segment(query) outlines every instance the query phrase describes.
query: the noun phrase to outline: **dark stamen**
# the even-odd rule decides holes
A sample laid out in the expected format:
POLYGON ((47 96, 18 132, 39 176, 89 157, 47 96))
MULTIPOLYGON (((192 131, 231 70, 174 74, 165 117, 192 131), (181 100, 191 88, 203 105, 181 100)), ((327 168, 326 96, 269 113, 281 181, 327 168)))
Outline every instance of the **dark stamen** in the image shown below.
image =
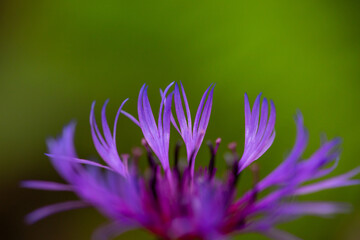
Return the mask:
POLYGON ((193 150, 190 156, 189 164, 188 168, 190 169, 190 172, 194 161, 195 151, 196 150, 193 150))
POLYGON ((234 196, 234 194, 236 190, 236 186, 239 181, 240 176, 241 178, 241 173, 238 173, 239 168, 238 163, 237 161, 234 161, 231 170, 229 170, 228 181, 228 185, 227 198, 228 204, 230 204, 234 196))
POLYGON ((232 174, 231 189, 234 189, 236 186, 238 182, 240 175, 240 173, 238 173, 239 167, 238 163, 236 160, 233 164, 232 170, 232 174))
POLYGON ((210 158, 209 167, 208 166, 209 172, 209 180, 211 180, 212 179, 214 175, 215 159, 216 154, 213 144, 212 145, 211 141, 207 141, 209 142, 207 143, 210 150, 210 154, 211 154, 210 158))
POLYGON ((152 176, 150 180, 150 188, 155 200, 157 201, 158 200, 158 196, 156 187, 157 183, 157 167, 153 168, 152 176))
POLYGON ((176 144, 174 154, 174 169, 178 176, 180 177, 179 161, 179 157, 180 151, 181 142, 179 140, 176 144))
POLYGON ((150 167, 154 170, 155 167, 156 169, 156 166, 155 161, 150 148, 148 144, 145 139, 141 139, 143 140, 141 141, 143 146, 144 146, 147 152, 147 156, 150 167))
POLYGON ((158 198, 157 189, 156 190, 157 180, 157 176, 158 168, 155 162, 150 148, 148 144, 145 139, 142 139, 142 144, 145 148, 147 152, 147 156, 148 160, 152 173, 152 175, 150 179, 150 188, 156 202, 157 202, 158 198))
POLYGON ((190 156, 189 164, 188 165, 185 169, 183 173, 183 174, 182 178, 180 182, 182 184, 180 184, 181 186, 179 187, 183 187, 186 182, 190 180, 190 182, 193 180, 191 180, 193 176, 192 167, 194 159, 195 154, 195 150, 194 152, 193 150, 190 156))

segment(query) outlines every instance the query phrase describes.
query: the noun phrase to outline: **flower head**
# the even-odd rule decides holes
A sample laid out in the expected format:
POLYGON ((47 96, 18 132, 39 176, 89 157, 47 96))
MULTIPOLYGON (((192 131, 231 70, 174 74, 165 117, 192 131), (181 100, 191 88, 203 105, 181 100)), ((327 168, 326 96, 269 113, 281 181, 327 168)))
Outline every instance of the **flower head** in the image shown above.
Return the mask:
POLYGON ((351 179, 360 172, 360 167, 340 176, 319 180, 325 177, 336 168, 339 158, 340 139, 335 139, 324 142, 318 150, 305 160, 302 156, 308 142, 308 136, 301 113, 296 114, 297 137, 293 149, 283 162, 272 172, 262 180, 258 180, 258 165, 254 162, 268 150, 275 138, 275 110, 274 103, 264 98, 261 105, 261 94, 257 97, 251 110, 247 95, 245 95, 245 144, 243 154, 240 158, 233 143, 229 145, 232 157, 227 176, 223 180, 215 177, 215 159, 221 139, 217 139, 214 144, 209 143, 210 153, 209 166, 195 170, 195 159, 202 143, 209 121, 213 101, 214 85, 208 88, 201 99, 193 123, 188 102, 183 85, 175 83, 174 90, 170 91, 172 83, 161 93, 160 109, 156 123, 147 94, 147 85, 141 88, 138 99, 138 119, 122 109, 127 99, 121 105, 116 115, 113 130, 110 130, 105 113, 108 100, 104 105, 101 112, 101 132, 95 120, 95 102, 92 106, 90 116, 91 132, 95 148, 105 164, 78 158, 74 145, 75 124, 71 123, 65 127, 61 135, 47 142, 50 159, 55 168, 68 184, 40 181, 26 181, 21 184, 28 188, 57 191, 73 191, 81 200, 65 202, 43 207, 29 214, 26 219, 30 224, 56 212, 85 207, 95 207, 111 221, 94 232, 94 239, 108 239, 135 228, 144 228, 161 239, 173 239, 190 240, 194 239, 213 240, 227 240, 231 235, 257 232, 274 239, 298 239, 290 234, 277 229, 277 225, 305 215, 323 216, 348 211, 349 207, 343 203, 323 202, 300 202, 293 197, 327 189, 359 184, 360 180, 351 179), (142 174, 136 163, 139 157, 137 153, 119 155, 117 150, 116 135, 117 120, 122 113, 140 127, 144 137, 143 144, 146 150, 149 164, 148 174, 142 174), (169 148, 171 122, 183 139, 187 153, 187 167, 181 168, 179 162, 179 145, 176 146, 173 167, 170 163, 169 148), (236 193, 240 174, 248 168, 254 173, 254 180, 253 188, 238 198, 236 193), (268 194, 258 195, 268 189, 268 194), (176 116, 171 112, 174 105, 176 116))

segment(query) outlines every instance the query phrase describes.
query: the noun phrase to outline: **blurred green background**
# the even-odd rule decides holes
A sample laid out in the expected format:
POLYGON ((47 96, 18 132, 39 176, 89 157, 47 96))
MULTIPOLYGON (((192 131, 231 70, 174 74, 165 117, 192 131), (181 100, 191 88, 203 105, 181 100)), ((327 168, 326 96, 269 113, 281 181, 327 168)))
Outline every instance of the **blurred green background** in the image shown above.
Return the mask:
MULTIPOLYGON (((295 132, 293 116, 297 108, 302 110, 310 135, 309 154, 319 146, 320 133, 326 132, 329 137, 341 136, 344 140, 342 159, 334 174, 339 174, 358 166, 360 162, 359 134, 360 72, 360 1, 311 0, 297 1, 203 1, 170 0, 166 1, 91 1, 68 0, 56 1, 34 0, 1 0, 0 5, 0 99, 1 116, 0 205, 2 239, 89 239, 93 229, 106 220, 93 210, 78 210, 55 215, 29 227, 23 223, 24 214, 44 205, 75 197, 69 194, 20 189, 17 184, 23 179, 61 180, 43 154, 46 150, 45 139, 61 132, 62 126, 73 119, 77 119, 76 146, 81 157, 96 156, 91 140, 88 119, 91 101, 97 100, 100 106, 105 99, 110 98, 108 117, 112 119, 121 100, 130 97, 125 109, 135 114, 137 94, 143 82, 149 84, 150 97, 155 110, 159 99, 159 90, 172 81, 183 81, 193 111, 206 87, 213 82, 217 83, 211 121, 205 139, 223 138, 220 155, 225 154, 227 142, 238 141, 242 147, 244 135, 243 94, 247 91, 252 101, 259 92, 274 100, 277 107, 276 139, 271 149, 259 161, 262 176, 279 164, 294 142, 295 132)), ((351 202, 354 206, 353 213, 326 219, 308 217, 280 226, 306 240, 328 239, 335 240, 360 240, 360 187, 350 187, 310 195, 307 199, 351 202)), ((140 142, 141 132, 127 119, 121 118, 119 124, 119 152, 127 152, 140 142)), ((142 230, 124 234, 119 239, 155 239, 142 230)), ((208 150, 202 147, 199 164, 208 162, 208 150)), ((266 239, 257 235, 236 237, 235 239, 266 239)), ((223 160, 219 158, 217 165, 224 165, 223 160)))

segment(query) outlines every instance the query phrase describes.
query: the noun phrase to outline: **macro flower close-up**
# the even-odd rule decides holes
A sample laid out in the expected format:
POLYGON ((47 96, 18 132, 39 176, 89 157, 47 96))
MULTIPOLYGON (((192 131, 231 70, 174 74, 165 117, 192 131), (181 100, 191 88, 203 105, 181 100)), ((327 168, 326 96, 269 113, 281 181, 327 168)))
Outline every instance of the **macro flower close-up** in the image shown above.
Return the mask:
POLYGON ((360 240, 360 149, 358 145, 360 133, 360 1, 316 0, 292 1, 248 1, 244 0, 212 1, 173 0, 169 1, 1 0, 0 5, 0 212, 1 240, 299 240, 360 240))
MULTIPOLYGON (((154 114, 148 96, 148 86, 144 84, 140 90, 137 101, 137 109, 128 109, 126 104, 132 100, 123 100, 114 118, 113 126, 110 126, 106 112, 108 101, 103 104, 100 114, 96 114, 98 105, 93 102, 90 113, 90 128, 93 144, 99 156, 98 160, 84 158, 78 155, 74 144, 75 122, 68 123, 58 137, 47 139, 47 156, 58 173, 65 181, 60 183, 42 180, 29 180, 21 182, 22 187, 41 190, 56 191, 69 191, 75 193, 78 199, 45 206, 35 210, 26 216, 26 222, 32 224, 50 215, 63 211, 89 207, 94 208, 108 219, 107 223, 93 231, 93 240, 111 239, 128 231, 136 229, 145 229, 157 239, 168 240, 223 240, 251 233, 258 233, 275 240, 290 240, 301 239, 282 229, 278 225, 303 217, 310 216, 324 217, 351 212, 351 206, 346 203, 324 200, 303 200, 302 196, 336 188, 360 184, 356 176, 360 171, 359 167, 338 175, 333 176, 332 171, 340 164, 341 138, 328 139, 323 138, 319 147, 306 157, 303 156, 310 139, 300 110, 295 114, 296 138, 286 140, 294 142, 292 149, 286 153, 280 164, 267 175, 260 177, 262 157, 276 140, 275 135, 276 118, 275 103, 259 94, 253 101, 245 93, 244 100, 245 131, 243 147, 235 142, 224 143, 221 137, 207 142, 210 154, 203 167, 196 164, 199 159, 199 150, 206 138, 206 134, 212 113, 212 107, 217 101, 215 84, 210 85, 205 91, 196 109, 191 111, 187 97, 193 88, 186 90, 181 82, 169 84, 164 90, 160 90, 159 113, 154 114), (128 118, 128 124, 135 124, 142 133, 141 146, 124 153, 118 151, 119 146, 128 139, 122 139, 121 131, 127 127, 117 123, 120 118, 128 118), (240 192, 239 187, 244 184, 243 174, 250 171, 252 178, 249 189, 240 192), (171 136, 180 139, 171 150, 171 136), (227 167, 225 173, 216 171, 219 165, 227 167), (146 168, 142 167, 141 161, 147 161, 146 168)), ((241 103, 234 103, 233 111, 239 111, 241 103)), ((239 124, 239 119, 233 119, 233 124, 239 124)))

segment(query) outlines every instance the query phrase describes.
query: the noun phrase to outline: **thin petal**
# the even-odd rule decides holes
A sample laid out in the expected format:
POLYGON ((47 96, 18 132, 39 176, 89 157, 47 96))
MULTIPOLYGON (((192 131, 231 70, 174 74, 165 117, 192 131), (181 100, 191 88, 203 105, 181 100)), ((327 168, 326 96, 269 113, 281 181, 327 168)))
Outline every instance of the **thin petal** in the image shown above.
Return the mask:
POLYGON ((332 215, 338 213, 343 213, 347 212, 351 209, 349 205, 347 204, 340 203, 326 202, 299 202, 297 203, 286 203, 282 204, 282 208, 281 213, 282 216, 286 215, 291 216, 300 216, 304 215, 321 216, 327 216, 332 215))
POLYGON ((256 135, 256 138, 262 138, 264 134, 267 125, 268 113, 268 103, 266 98, 264 98, 262 103, 261 110, 261 117, 259 125, 259 128, 256 135))
POLYGON ((357 168, 349 172, 342 175, 338 176, 325 180, 315 183, 303 186, 296 190, 295 195, 303 195, 328 189, 335 188, 360 184, 360 180, 351 180, 349 179, 360 173, 360 167, 357 168))
POLYGON ((28 224, 32 224, 44 218, 56 213, 69 210, 80 208, 89 207, 89 204, 85 203, 81 201, 67 201, 69 202, 64 202, 46 206, 38 209, 34 211, 27 215, 25 220, 28 224))
POLYGON ((106 107, 109 101, 109 99, 107 99, 104 104, 101 113, 101 119, 103 131, 105 138, 105 139, 107 143, 108 144, 112 142, 112 137, 110 129, 107 121, 106 114, 106 107))
POLYGON ((186 119, 183 108, 182 101, 179 90, 178 84, 176 82, 174 92, 174 99, 175 109, 181 132, 184 138, 187 139, 188 137, 188 130, 187 132, 188 126, 187 121, 190 119, 186 119))
POLYGON ((164 93, 160 88, 160 94, 162 99, 161 102, 159 110, 158 119, 158 128, 159 130, 162 129, 162 120, 161 122, 162 114, 163 106, 164 106, 166 99, 166 95, 170 88, 174 83, 173 81, 172 83, 171 83, 165 88, 164 93))
POLYGON ((245 92, 244 99, 245 107, 244 105, 245 117, 245 139, 248 135, 249 136, 251 120, 251 115, 250 104, 248 98, 248 96, 245 92))
POLYGON ((202 97, 199 105, 197 111, 194 122, 193 134, 195 134, 198 130, 199 123, 203 108, 205 100, 210 89, 212 85, 210 85, 205 92, 202 97))
POLYGON ((113 139, 115 145, 116 143, 116 134, 118 119, 124 105, 128 100, 128 98, 124 100, 120 106, 117 112, 114 123, 113 134, 113 139))
POLYGON ((249 136, 249 140, 250 139, 256 138, 255 137, 258 127, 259 117, 260 111, 259 113, 260 105, 260 100, 262 93, 260 93, 257 97, 254 103, 251 115, 251 126, 250 130, 251 136, 249 136))
POLYGON ((166 102, 163 119, 163 133, 164 159, 162 159, 164 168, 169 165, 168 153, 169 149, 170 129, 171 109, 173 92, 167 96, 166 102))
POLYGON ((36 189, 40 190, 55 191, 73 191, 73 187, 69 185, 65 184, 58 183, 54 182, 47 181, 31 180, 27 180, 29 181, 25 181, 21 182, 21 187, 26 188, 36 189))
POLYGON ((182 91, 183 98, 185 106, 188 122, 188 128, 191 129, 192 129, 192 120, 189 106, 185 91, 181 81, 180 82, 180 83, 182 91))
POLYGON ((123 110, 121 110, 121 113, 127 117, 133 122, 137 125, 140 126, 140 124, 138 120, 133 116, 127 112, 123 110))
POLYGON ((60 161, 63 160, 72 162, 77 163, 89 165, 98 167, 106 169, 111 171, 115 171, 113 169, 98 163, 88 160, 71 157, 65 156, 56 155, 52 154, 44 154, 47 156, 51 158, 56 161, 60 161))
POLYGON ((199 131, 203 131, 205 132, 207 128, 209 121, 212 107, 213 97, 213 93, 215 85, 211 88, 211 89, 207 99, 206 102, 202 115, 200 121, 199 127, 199 131))

